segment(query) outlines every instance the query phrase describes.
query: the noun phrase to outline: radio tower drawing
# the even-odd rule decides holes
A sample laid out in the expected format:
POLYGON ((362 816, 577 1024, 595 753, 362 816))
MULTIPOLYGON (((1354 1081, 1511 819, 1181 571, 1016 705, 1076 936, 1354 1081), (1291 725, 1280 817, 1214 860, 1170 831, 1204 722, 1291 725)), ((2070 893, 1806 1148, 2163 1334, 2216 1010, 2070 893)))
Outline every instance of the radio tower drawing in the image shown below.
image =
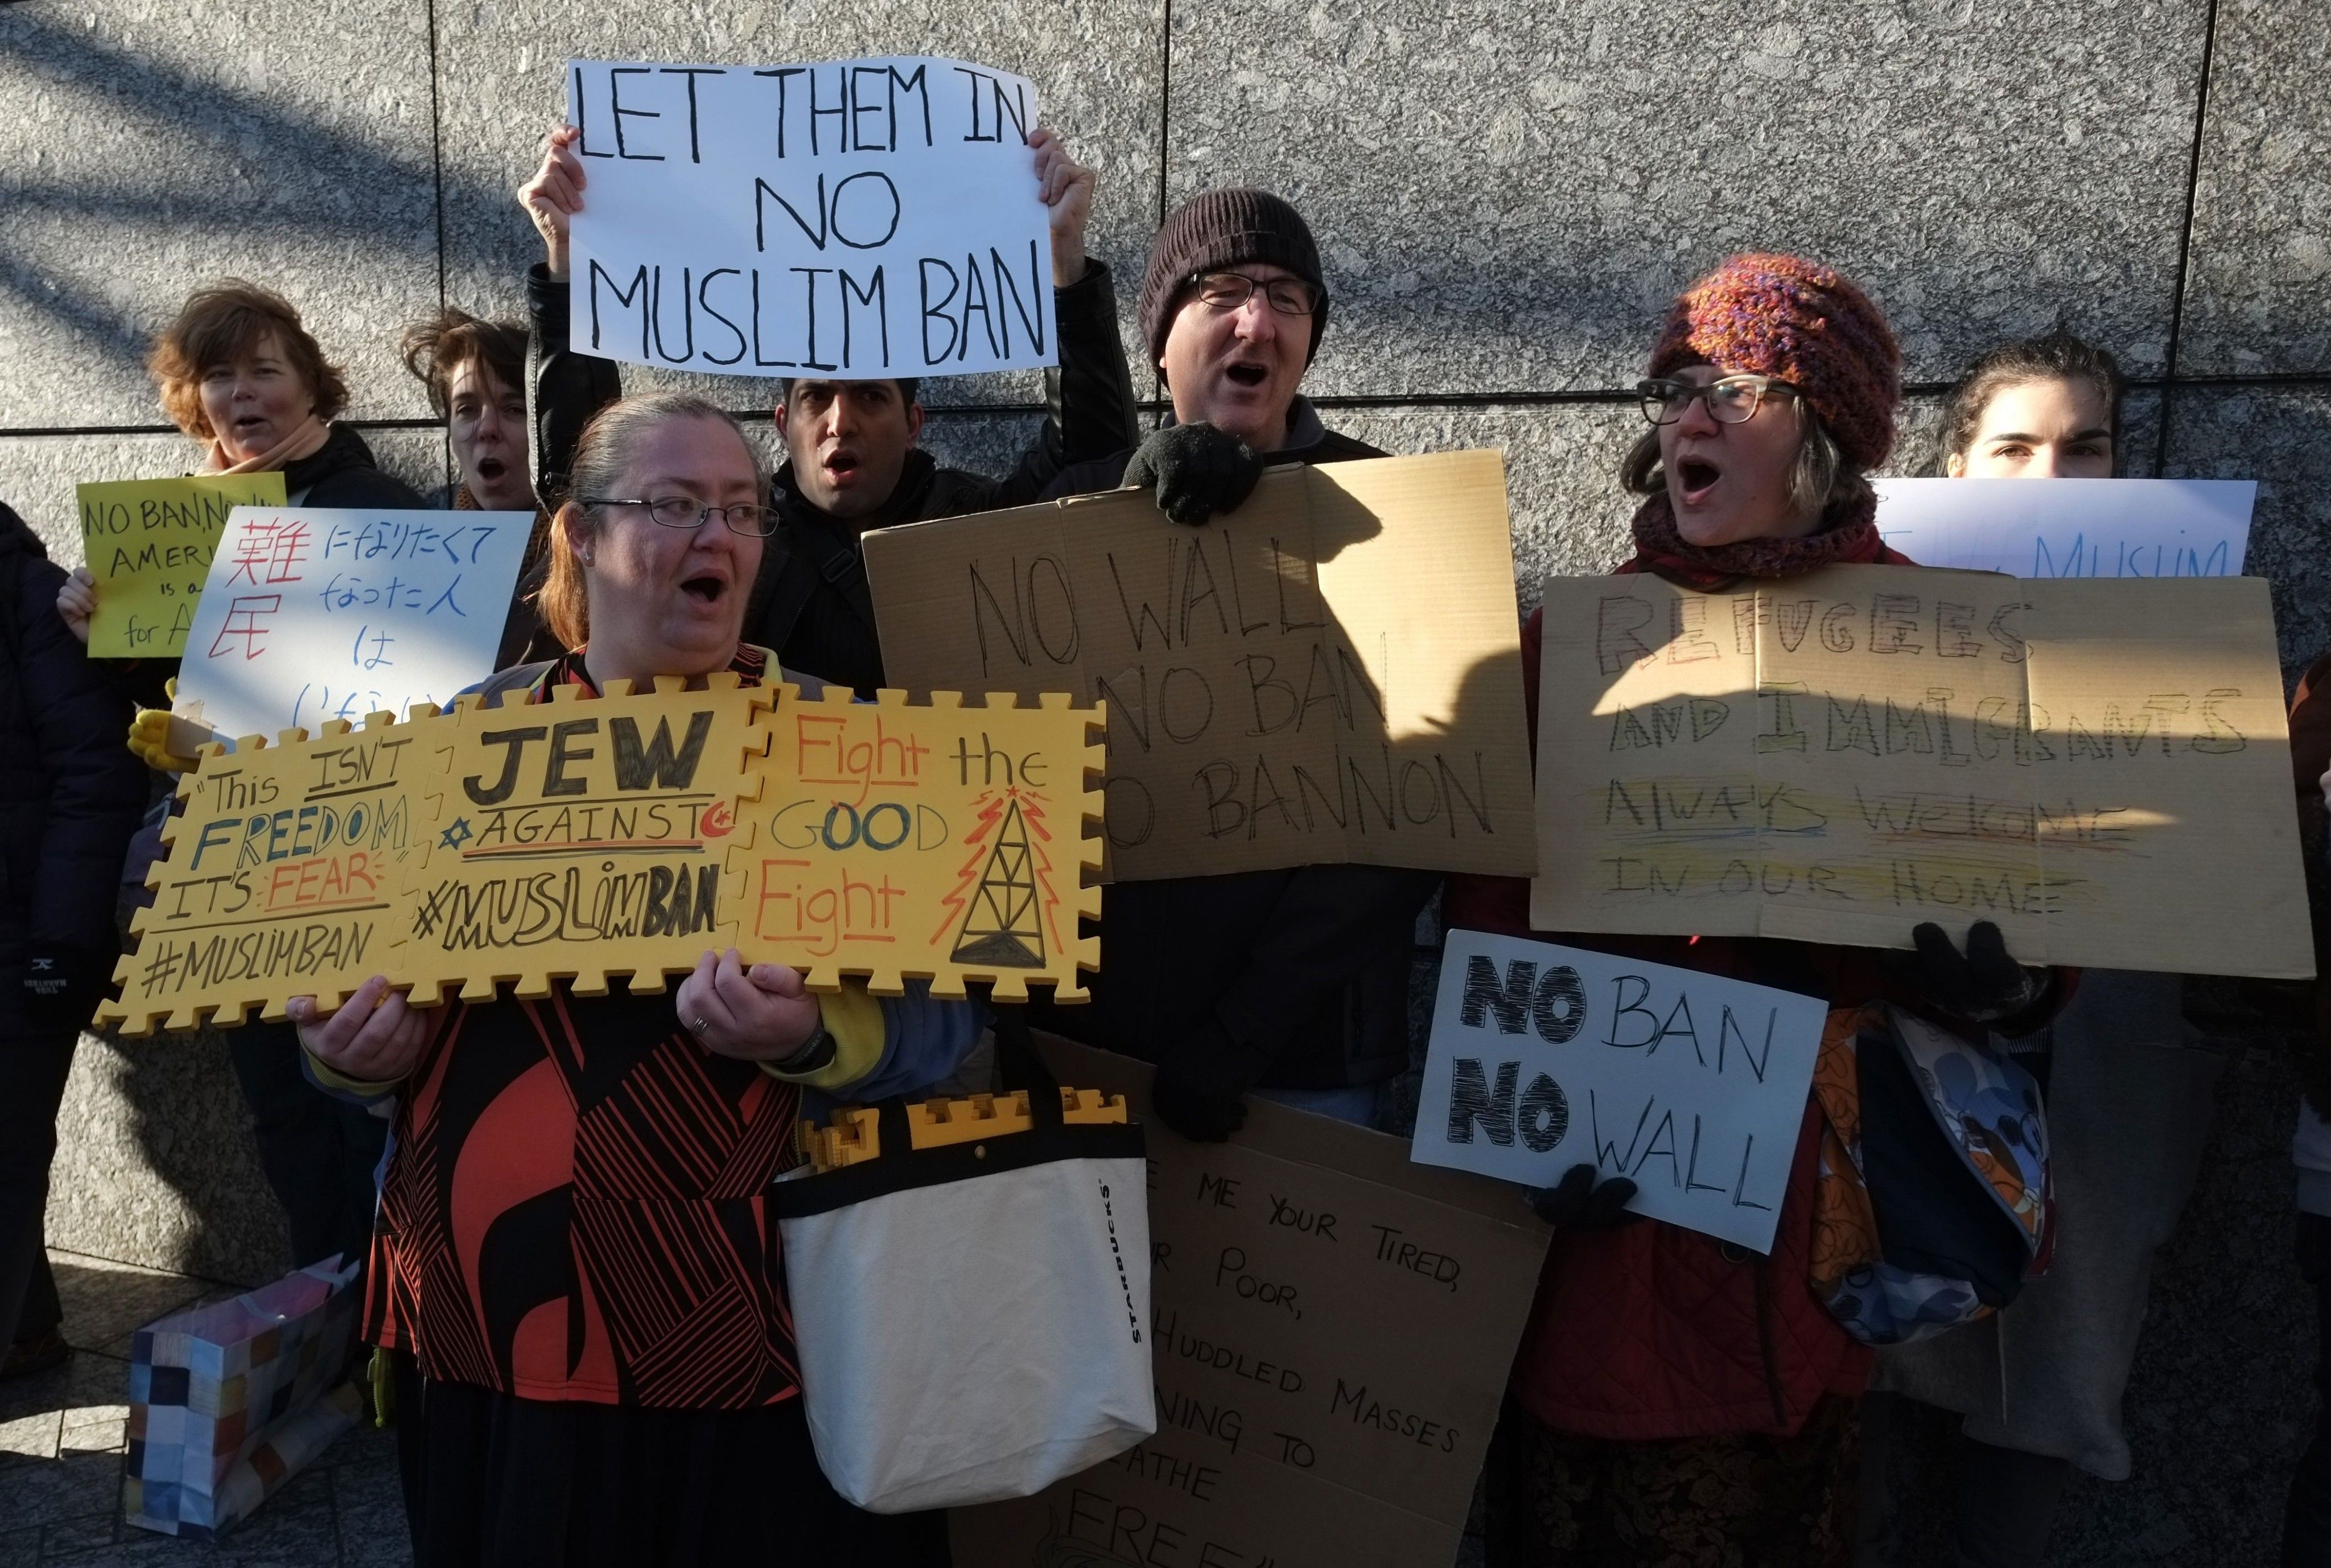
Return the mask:
POLYGON ((1045 961, 1039 882, 1027 826, 1017 795, 1008 795, 975 886, 970 891, 967 908, 950 958, 957 964, 1032 968, 1042 967, 1045 961))

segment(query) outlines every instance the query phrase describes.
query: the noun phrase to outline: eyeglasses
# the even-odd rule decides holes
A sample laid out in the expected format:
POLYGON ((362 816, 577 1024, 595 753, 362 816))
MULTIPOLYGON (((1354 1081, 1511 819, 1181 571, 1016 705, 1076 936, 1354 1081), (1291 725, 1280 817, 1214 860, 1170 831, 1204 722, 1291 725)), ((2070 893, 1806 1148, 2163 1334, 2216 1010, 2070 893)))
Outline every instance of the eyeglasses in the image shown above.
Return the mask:
POLYGON ((1274 311, 1293 316, 1311 316, 1317 311, 1324 291, 1303 279, 1289 277, 1261 280, 1234 271, 1194 273, 1187 280, 1208 308, 1223 312, 1241 308, 1259 288, 1274 311))
POLYGON ((1765 375, 1746 374, 1723 377, 1700 387, 1674 379, 1657 378, 1641 380, 1636 388, 1643 415, 1655 426, 1679 422, 1694 400, 1703 400, 1712 418, 1723 424, 1745 423, 1755 416, 1765 396, 1774 392, 1794 396, 1797 390, 1787 383, 1765 375))
POLYGON ((654 522, 664 527, 692 529, 699 527, 706 518, 718 515, 730 530, 740 535, 766 538, 775 533, 779 518, 773 509, 751 503, 740 503, 724 507, 704 504, 684 494, 651 498, 584 499, 582 505, 597 507, 633 506, 645 508, 654 522))

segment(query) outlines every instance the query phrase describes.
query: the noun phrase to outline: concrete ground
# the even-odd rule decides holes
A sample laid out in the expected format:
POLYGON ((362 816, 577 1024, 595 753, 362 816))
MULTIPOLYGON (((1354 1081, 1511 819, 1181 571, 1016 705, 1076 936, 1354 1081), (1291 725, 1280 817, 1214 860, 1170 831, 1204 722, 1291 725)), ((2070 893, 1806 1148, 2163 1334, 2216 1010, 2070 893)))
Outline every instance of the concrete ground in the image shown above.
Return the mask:
POLYGON ((216 1544, 164 1536, 123 1524, 119 1497, 125 1437, 129 1340, 136 1328, 177 1308, 231 1297, 239 1288, 53 1250, 51 1254, 65 1310, 65 1331, 76 1352, 64 1366, 0 1385, 0 1568, 109 1568, 114 1564, 232 1563, 254 1568, 403 1568, 410 1560, 395 1467, 393 1434, 361 1425, 343 1437, 216 1544))

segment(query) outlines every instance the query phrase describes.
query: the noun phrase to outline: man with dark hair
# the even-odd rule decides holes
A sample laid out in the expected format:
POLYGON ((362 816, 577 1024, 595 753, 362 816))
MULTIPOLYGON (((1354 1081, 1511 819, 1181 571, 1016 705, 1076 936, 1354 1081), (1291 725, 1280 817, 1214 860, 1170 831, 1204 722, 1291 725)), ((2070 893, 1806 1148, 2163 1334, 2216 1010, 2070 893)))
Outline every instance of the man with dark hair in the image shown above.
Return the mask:
MULTIPOLYGON (((925 416, 914 380, 835 381, 787 379, 772 415, 787 456, 776 477, 780 529, 766 551, 748 603, 745 637, 777 651, 785 666, 855 689, 863 697, 883 683, 882 660, 859 537, 872 528, 1030 503, 1066 465, 1122 449, 1137 440, 1137 406, 1117 329, 1112 280, 1107 266, 1086 256, 1083 239, 1096 185, 1095 172, 1070 160, 1056 136, 1041 127, 1028 138, 1051 223, 1060 366, 1045 373, 1048 420, 1013 472, 1001 480, 940 466, 918 444, 925 416)), ((538 363, 534 381, 538 487, 547 500, 563 491, 563 466, 588 417, 621 394, 616 365, 568 348, 567 223, 582 204, 585 176, 574 127, 553 128, 542 166, 519 195, 546 242, 547 261, 531 269, 527 282, 538 363)))
MULTIPOLYGON (((1440 879, 1435 874, 1365 866, 1331 865, 1112 885, 1103 925, 1108 956, 1085 1008, 1037 1007, 1045 1027, 1157 1063, 1153 1101, 1158 1117, 1186 1138, 1219 1142, 1244 1123, 1242 1096, 1251 1088, 1299 1107, 1371 1125, 1379 1083, 1407 1068, 1407 990, 1415 918, 1440 879)), ((1315 242, 1302 216, 1283 199, 1256 189, 1202 193, 1171 214, 1155 241, 1140 295, 1139 328, 1172 397, 1172 421, 1134 449, 1066 470, 1043 491, 1046 499, 1144 485, 1174 520, 1194 527, 1243 501, 1268 465, 1383 457, 1379 450, 1327 429, 1298 388, 1324 334, 1329 303, 1315 242)))

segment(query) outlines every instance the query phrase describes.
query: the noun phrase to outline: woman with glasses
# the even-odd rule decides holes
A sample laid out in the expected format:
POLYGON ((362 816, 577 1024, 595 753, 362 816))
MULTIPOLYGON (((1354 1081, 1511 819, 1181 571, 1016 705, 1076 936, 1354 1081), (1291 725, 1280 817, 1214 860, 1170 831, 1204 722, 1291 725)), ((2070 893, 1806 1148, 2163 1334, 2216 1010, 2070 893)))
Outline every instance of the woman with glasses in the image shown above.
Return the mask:
MULTIPOLYGON (((1489 1562, 1571 1568, 1690 1568, 1742 1563, 1820 1568, 1850 1559, 1858 1405, 1872 1360, 1813 1294, 1814 1184, 1822 1117, 1810 1096, 1772 1250, 1768 1257, 1624 1210, 1635 1187, 1580 1164, 1534 1204, 1556 1229, 1489 1464, 1489 1562)), ((1640 390, 1648 428, 1622 463, 1622 484, 1641 499, 1632 522, 1635 554, 1622 568, 1708 593, 1850 563, 1910 564, 1880 543, 1868 473, 1895 442, 1899 357, 1889 324, 1856 286, 1829 268, 1793 256, 1742 255, 1697 282, 1672 307, 1640 390)), ((1543 935, 1553 940, 1801 992, 1848 1009, 1907 989, 1951 999, 1950 1013, 2012 1028, 2043 1003, 2047 984, 2008 960, 1995 927, 1977 926, 1963 955, 1937 927, 1922 930, 1919 961, 1890 974, 1876 951, 1774 940, 1543 935)), ((1526 881, 1459 877, 1448 884, 1451 926, 1529 935, 1526 881)), ((1541 612, 1524 634, 1529 713, 1536 716, 1541 612)))
MULTIPOLYGON (((797 1160, 792 1134, 809 1090, 873 1099, 930 1086, 955 1069, 982 1027, 975 1003, 935 1002, 921 982, 897 999, 806 993, 800 974, 780 964, 743 965, 735 950, 708 953, 675 991, 578 995, 564 982, 548 996, 412 1010, 376 976, 328 1020, 304 997, 289 1006, 318 1082, 346 1098, 397 1102, 366 1303, 366 1336, 389 1355, 415 1564, 931 1563, 947 1560, 940 1516, 867 1516, 845 1505, 822 1478, 802 1411, 777 1232, 762 1208, 762 1189, 797 1160)), ((775 674, 773 655, 739 640, 747 594, 773 522, 760 456, 731 418, 699 399, 664 394, 611 404, 583 432, 572 464, 573 496, 557 513, 544 610, 571 653, 500 674, 480 689, 507 705, 546 701, 557 689, 732 671, 752 681, 775 674)))

